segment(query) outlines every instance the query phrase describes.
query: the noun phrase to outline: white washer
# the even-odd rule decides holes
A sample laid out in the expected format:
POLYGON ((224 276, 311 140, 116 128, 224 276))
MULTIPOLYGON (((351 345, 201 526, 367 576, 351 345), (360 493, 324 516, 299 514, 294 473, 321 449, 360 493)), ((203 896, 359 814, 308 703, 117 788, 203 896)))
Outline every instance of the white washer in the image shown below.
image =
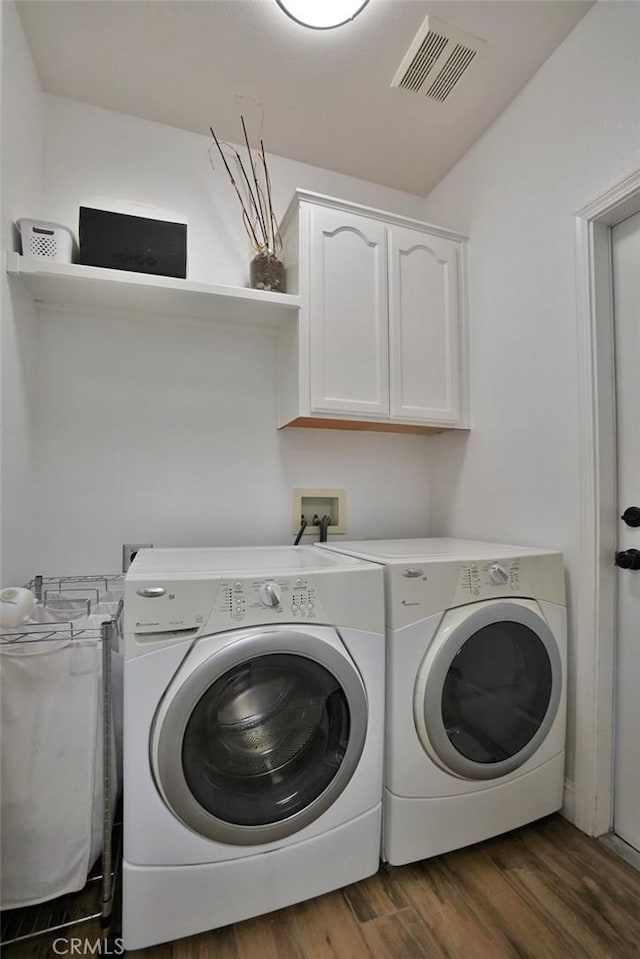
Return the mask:
POLYGON ((157 549, 140 551, 126 576, 124 616, 124 802, 123 936, 126 949, 136 949, 214 928, 292 904, 364 878, 378 871, 380 853, 384 702, 384 635, 383 574, 379 566, 305 547, 241 549, 157 549))
POLYGON ((562 554, 552 551, 456 539, 427 539, 330 543, 323 547, 384 564, 387 636, 387 695, 385 785, 383 804, 383 858, 397 865, 436 855, 489 838, 558 810, 563 804, 566 706, 566 603, 562 554))

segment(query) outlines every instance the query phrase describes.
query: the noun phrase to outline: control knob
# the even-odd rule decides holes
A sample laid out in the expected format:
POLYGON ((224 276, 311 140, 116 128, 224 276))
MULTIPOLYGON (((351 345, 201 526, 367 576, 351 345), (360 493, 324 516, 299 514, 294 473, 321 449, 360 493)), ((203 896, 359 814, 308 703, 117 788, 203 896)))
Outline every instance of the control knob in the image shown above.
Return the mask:
POLYGON ((262 604, 268 607, 277 607, 281 601, 281 593, 275 583, 269 582, 260 587, 260 600, 262 604))
POLYGON ((495 564, 490 567, 489 574, 492 581, 497 584, 503 585, 509 581, 509 574, 502 566, 495 564))

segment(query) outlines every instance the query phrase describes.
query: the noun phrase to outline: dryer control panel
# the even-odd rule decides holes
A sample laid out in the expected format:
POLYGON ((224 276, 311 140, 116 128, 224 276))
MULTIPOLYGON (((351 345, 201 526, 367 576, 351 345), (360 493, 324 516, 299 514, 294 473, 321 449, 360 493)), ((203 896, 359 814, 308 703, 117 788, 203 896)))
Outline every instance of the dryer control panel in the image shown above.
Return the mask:
POLYGON ((387 585, 387 625, 391 628, 398 628, 431 615, 440 614, 447 609, 480 601, 506 597, 563 595, 562 564, 559 556, 489 556, 477 559, 414 563, 410 565, 396 564, 390 569, 387 585))
POLYGON ((461 565, 458 589, 463 593, 475 598, 489 598, 494 594, 504 595, 505 591, 518 593, 520 589, 520 559, 509 559, 499 562, 477 562, 461 565))

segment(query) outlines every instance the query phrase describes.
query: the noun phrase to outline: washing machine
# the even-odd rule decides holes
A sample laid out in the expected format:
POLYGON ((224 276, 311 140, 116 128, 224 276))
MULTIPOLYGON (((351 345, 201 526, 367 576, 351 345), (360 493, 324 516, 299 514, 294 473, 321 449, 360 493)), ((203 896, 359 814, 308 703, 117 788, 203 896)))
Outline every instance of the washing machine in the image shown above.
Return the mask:
POLYGON ((126 575, 124 607, 124 775, 123 938, 126 949, 139 949, 266 913, 362 879, 378 870, 381 835, 385 654, 382 567, 309 547, 140 550, 126 575))
POLYGON ((566 607, 563 560, 560 552, 456 539, 433 539, 329 543, 318 548, 340 551, 382 564, 385 570, 387 679, 385 786, 383 805, 383 858, 396 865, 430 857, 492 837, 558 810, 563 803, 566 707, 566 607))

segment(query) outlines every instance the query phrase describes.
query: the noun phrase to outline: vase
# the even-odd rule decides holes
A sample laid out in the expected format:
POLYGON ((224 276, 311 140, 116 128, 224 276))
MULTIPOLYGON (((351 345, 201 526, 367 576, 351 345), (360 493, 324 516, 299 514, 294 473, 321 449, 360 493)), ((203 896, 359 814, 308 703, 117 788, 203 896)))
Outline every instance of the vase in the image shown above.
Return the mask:
POLYGON ((250 284, 253 289, 285 293, 285 273, 284 264, 274 253, 264 252, 256 255, 252 260, 250 266, 250 284))

